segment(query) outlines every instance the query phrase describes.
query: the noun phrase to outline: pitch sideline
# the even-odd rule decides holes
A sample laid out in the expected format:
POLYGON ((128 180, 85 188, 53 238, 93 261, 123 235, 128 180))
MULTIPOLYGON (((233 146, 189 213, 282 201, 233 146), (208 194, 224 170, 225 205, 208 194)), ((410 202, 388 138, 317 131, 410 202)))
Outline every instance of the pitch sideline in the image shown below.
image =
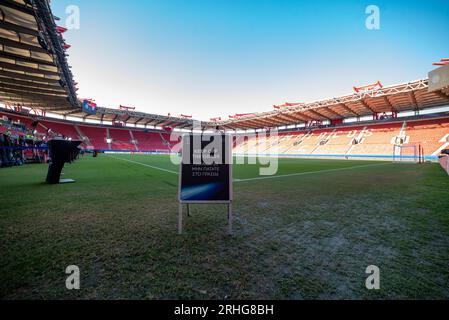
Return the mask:
POLYGON ((387 165, 391 163, 383 163, 381 164, 375 164, 361 165, 342 168, 328 169, 324 170, 312 171, 296 173, 280 175, 267 176, 259 177, 244 179, 234 179, 235 182, 242 182, 260 180, 272 179, 288 177, 306 175, 331 172, 348 170, 353 169, 367 167, 378 166, 387 165))
MULTIPOLYGON (((307 175, 332 172, 348 170, 367 167, 382 166, 392 164, 390 163, 383 163, 379 164, 371 164, 354 166, 342 168, 339 168, 323 170, 303 172, 288 174, 281 175, 265 176, 252 178, 242 179, 233 179, 234 182, 243 182, 261 180, 273 179, 289 177, 296 176, 307 175)), ((131 163, 140 165, 148 167, 173 174, 179 175, 179 173, 174 171, 154 166, 140 162, 135 161, 127 159, 119 158, 107 155, 109 157, 118 160, 126 161, 131 163)))
POLYGON ((108 157, 118 160, 126 161, 132 163, 137 164, 148 167, 158 170, 166 172, 173 174, 179 175, 179 173, 174 171, 158 167, 143 163, 127 159, 119 158, 113 156, 105 155, 108 157))

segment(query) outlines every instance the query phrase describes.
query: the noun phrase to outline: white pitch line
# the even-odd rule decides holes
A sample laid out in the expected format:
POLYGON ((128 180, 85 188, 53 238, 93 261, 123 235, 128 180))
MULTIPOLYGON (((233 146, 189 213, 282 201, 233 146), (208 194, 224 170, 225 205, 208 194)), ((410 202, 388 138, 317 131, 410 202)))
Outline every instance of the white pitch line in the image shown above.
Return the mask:
MULTIPOLYGON (((387 165, 391 163, 383 163, 381 164, 372 164, 356 166, 349 167, 323 170, 315 171, 304 172, 289 174, 281 175, 267 176, 259 177, 244 179, 233 179, 234 182, 242 182, 260 180, 272 179, 288 177, 305 175, 323 173, 348 170, 359 168, 377 166, 387 165)), ((119 158, 107 155, 109 157, 118 160, 126 161, 132 163, 152 168, 158 170, 174 174, 179 175, 179 173, 174 171, 154 166, 139 162, 133 161, 132 160, 119 158)))
POLYGON ((148 167, 158 170, 174 174, 178 175, 178 172, 177 172, 170 170, 154 166, 139 162, 134 161, 127 159, 119 158, 111 156, 108 155, 108 157, 118 160, 126 161, 132 163, 148 167))
POLYGON ((355 166, 343 168, 330 169, 324 170, 305 172, 289 174, 281 175, 268 176, 252 178, 244 179, 234 179, 235 182, 242 182, 258 180, 272 179, 288 177, 305 175, 322 173, 340 171, 353 169, 365 167, 380 166, 389 164, 391 163, 384 163, 380 164, 374 164, 355 166))

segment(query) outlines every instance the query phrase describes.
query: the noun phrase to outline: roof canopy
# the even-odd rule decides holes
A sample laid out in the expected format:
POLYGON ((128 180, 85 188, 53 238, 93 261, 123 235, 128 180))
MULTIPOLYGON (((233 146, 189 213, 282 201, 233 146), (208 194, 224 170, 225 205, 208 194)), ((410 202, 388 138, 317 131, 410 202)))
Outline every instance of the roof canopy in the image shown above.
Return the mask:
POLYGON ((30 0, 2 0, 0 4, 0 100, 5 103, 20 104, 57 112, 72 110, 80 107, 76 95, 71 72, 67 63, 62 35, 57 31, 55 22, 47 0, 42 1, 30 0))
POLYGON ((387 87, 382 87, 370 90, 364 91, 357 90, 354 94, 309 103, 293 104, 287 103, 280 108, 278 107, 273 111, 260 113, 253 115, 245 116, 224 121, 215 122, 214 124, 231 129, 255 129, 267 127, 283 126, 313 121, 320 121, 342 119, 352 117, 360 117, 392 112, 397 112, 417 110, 446 105, 449 104, 449 87, 429 93, 428 86, 428 80, 420 80, 411 82, 387 87))

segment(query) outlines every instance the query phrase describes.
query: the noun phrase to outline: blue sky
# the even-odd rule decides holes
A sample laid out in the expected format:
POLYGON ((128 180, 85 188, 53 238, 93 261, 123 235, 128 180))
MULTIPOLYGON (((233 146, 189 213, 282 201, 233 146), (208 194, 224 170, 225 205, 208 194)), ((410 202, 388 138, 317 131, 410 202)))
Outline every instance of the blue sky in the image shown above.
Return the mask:
POLYGON ((362 85, 380 80, 385 85, 394 84, 424 78, 433 67, 431 63, 449 55, 449 1, 362 1, 212 0, 134 0, 130 1, 102 0, 56 0, 52 2, 53 13, 61 18, 60 24, 64 25, 67 17, 65 10, 68 5, 77 5, 80 10, 80 30, 68 30, 64 36, 72 47, 69 51, 69 62, 79 86, 79 97, 96 99, 99 105, 114 108, 121 104, 133 106, 142 111, 163 114, 190 114, 201 120, 219 116, 226 117, 230 114, 272 110, 272 105, 287 102, 307 102, 350 93, 353 85, 362 85), (365 8, 372 3, 380 8, 380 30, 367 30, 365 8))

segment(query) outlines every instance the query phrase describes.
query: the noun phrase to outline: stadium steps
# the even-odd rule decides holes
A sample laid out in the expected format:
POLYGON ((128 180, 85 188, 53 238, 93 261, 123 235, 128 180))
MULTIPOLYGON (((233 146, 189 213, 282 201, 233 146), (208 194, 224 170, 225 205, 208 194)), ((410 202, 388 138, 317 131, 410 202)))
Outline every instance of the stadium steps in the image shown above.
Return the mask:
POLYGON ((131 140, 133 144, 136 151, 140 150, 139 149, 137 143, 137 141, 136 141, 132 132, 132 130, 129 130, 129 134, 130 134, 132 140, 131 140))
MULTIPOLYGON (((322 145, 320 143, 324 140, 320 140, 316 146, 310 153, 310 154, 314 154, 314 152, 318 150, 322 145)), ((315 154, 317 154, 316 152, 315 154)))
POLYGON ((91 144, 89 137, 86 135, 84 135, 80 128, 76 125, 74 125, 74 127, 80 138, 87 146, 92 146, 92 142, 91 144))
POLYGON ((293 141, 292 142, 292 146, 286 152, 286 153, 291 154, 298 154, 301 152, 299 151, 303 149, 304 144, 306 144, 309 139, 313 136, 313 134, 312 130, 310 130, 305 134, 300 137, 300 138, 293 141), (298 145, 295 145, 296 142, 302 142, 298 145))
POLYGON ((290 145, 286 147, 286 149, 282 152, 285 153, 289 153, 289 149, 290 150, 295 147, 295 143, 300 141, 304 138, 307 133, 306 134, 300 133, 302 134, 295 134, 290 140, 290 145))
POLYGON ((164 146, 165 145, 170 147, 170 143, 165 139, 162 133, 159 133, 160 138, 164 146))
POLYGON ((90 143, 95 149, 104 150, 108 150, 108 146, 106 142, 105 143, 106 135, 106 131, 104 127, 93 126, 83 125, 79 125, 80 129, 89 139, 90 143))
MULTIPOLYGON (((106 138, 107 140, 105 141, 110 141, 110 133, 109 128, 106 128, 106 138)), ((111 144, 112 143, 107 142, 108 146, 109 151, 110 150, 112 149, 111 144)))
POLYGON ((75 128, 74 129, 74 125, 55 121, 47 121, 41 120, 40 122, 43 126, 52 131, 59 134, 72 139, 76 140, 80 139, 79 135, 75 128))
POLYGON ((448 146, 449 141, 447 140, 449 137, 449 124, 447 119, 435 119, 437 120, 417 121, 412 121, 408 122, 407 126, 407 130, 410 144, 420 144, 423 146, 425 155, 438 155, 441 150, 448 146))
MULTIPOLYGON (((431 155, 436 156, 440 154, 442 150, 449 148, 449 142, 445 142, 442 146, 437 149, 437 150, 431 155)), ((446 138, 449 139, 449 137, 446 138)))
MULTIPOLYGON (((358 142, 359 141, 363 142, 364 133, 367 129, 366 125, 360 132, 351 142, 353 142, 355 138, 358 142)), ((350 155, 352 151, 356 145, 357 144, 351 143, 351 145, 350 147, 345 154, 346 155, 350 155)))
POLYGON ((336 149, 331 147, 335 146, 334 147, 336 146, 332 144, 332 140, 336 137, 338 137, 337 134, 337 129, 335 129, 330 132, 322 132, 318 140, 318 143, 316 147, 311 153, 312 154, 332 154, 337 152, 329 150, 330 149, 336 149), (325 141, 328 141, 324 144, 320 144, 325 141))
POLYGON ((370 126, 364 130, 363 135, 362 134, 363 139, 360 144, 355 145, 353 149, 351 150, 351 154, 360 155, 365 155, 365 154, 370 156, 375 155, 392 155, 393 149, 394 140, 399 134, 401 130, 402 126, 401 124, 384 124, 378 125, 370 126))

